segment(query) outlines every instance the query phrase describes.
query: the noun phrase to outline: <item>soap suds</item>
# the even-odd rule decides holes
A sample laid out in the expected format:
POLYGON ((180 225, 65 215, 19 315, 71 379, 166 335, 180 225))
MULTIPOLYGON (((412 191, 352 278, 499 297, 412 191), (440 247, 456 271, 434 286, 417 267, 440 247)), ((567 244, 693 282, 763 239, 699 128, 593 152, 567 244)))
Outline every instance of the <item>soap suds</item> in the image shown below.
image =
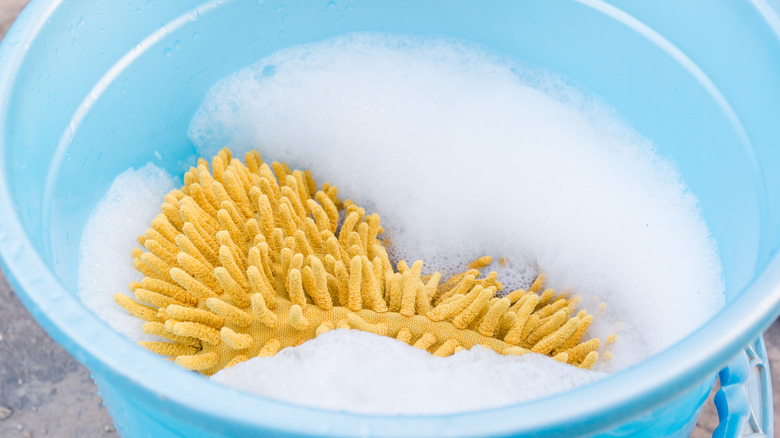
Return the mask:
POLYGON ((510 287, 526 287, 538 269, 547 273, 550 287, 583 295, 583 303, 592 313, 603 300, 608 308, 591 328, 591 335, 604 338, 616 330, 621 339, 613 348, 615 361, 600 368, 611 371, 628 366, 680 340, 712 316, 724 304, 719 260, 693 195, 688 192, 673 166, 656 155, 650 143, 626 126, 606 107, 556 78, 457 40, 358 33, 279 51, 214 85, 191 122, 189 133, 200 155, 211 156, 226 145, 239 155, 254 147, 268 159, 288 162, 292 167, 312 169, 315 179, 336 184, 344 196, 380 215, 392 255, 399 259, 426 261, 425 271, 441 270, 446 274, 463 269, 469 261, 483 255, 505 258, 514 269, 503 269, 500 280, 510 287))
MULTIPOLYGON (((582 295, 584 307, 597 316, 587 335, 603 339, 617 331, 619 342, 606 348, 615 358, 597 363, 596 370, 613 372, 635 363, 681 339, 702 324, 723 305, 719 259, 695 201, 670 163, 655 155, 651 144, 623 124, 609 109, 560 80, 466 43, 443 39, 355 33, 327 41, 285 49, 214 85, 193 120, 189 132, 199 155, 209 158, 226 145, 238 156, 255 147, 269 160, 286 161, 294 168, 310 168, 316 180, 336 184, 342 195, 379 214, 394 257, 427 262, 424 271, 442 270, 445 275, 463 269, 468 262, 482 255, 494 256, 500 280, 509 288, 527 286, 539 271, 547 272, 550 287, 582 295)), ((333 409, 377 413, 441 413, 487 408, 541 397, 601 378, 603 373, 576 369, 542 356, 503 357, 477 347, 442 360, 391 339, 355 331, 336 330, 269 358, 255 358, 218 373, 216 380, 275 398, 333 409), (454 398, 451 381, 463 381, 465 399, 454 398), (321 382, 316 393, 307 388, 315 380, 321 382)), ((144 339, 140 323, 113 303, 112 292, 130 293, 126 285, 143 277, 132 268, 130 252, 159 209, 163 194, 175 187, 170 176, 152 165, 120 175, 87 224, 81 247, 79 286, 83 302, 114 328, 135 340, 144 339)))
POLYGON ((583 370, 563 364, 543 355, 503 356, 479 345, 446 358, 436 357, 427 352, 390 338, 356 330, 337 329, 323 334, 297 347, 285 348, 271 358, 256 358, 223 370, 211 377, 215 381, 282 400, 309 406, 367 414, 402 414, 413 415, 455 413, 508 405, 562 392, 604 377, 603 373, 583 370), (549 375, 557 375, 557 379, 549 379, 549 375))
POLYGON ((130 315, 113 301, 114 292, 134 296, 127 286, 133 281, 140 281, 144 276, 133 268, 132 249, 138 246, 136 237, 144 233, 160 210, 164 195, 178 186, 174 179, 163 169, 150 163, 137 170, 129 169, 117 176, 106 195, 97 205, 84 230, 80 246, 78 288, 81 301, 114 329, 124 334, 134 341, 153 341, 158 339, 142 332, 141 327, 144 321, 130 315))

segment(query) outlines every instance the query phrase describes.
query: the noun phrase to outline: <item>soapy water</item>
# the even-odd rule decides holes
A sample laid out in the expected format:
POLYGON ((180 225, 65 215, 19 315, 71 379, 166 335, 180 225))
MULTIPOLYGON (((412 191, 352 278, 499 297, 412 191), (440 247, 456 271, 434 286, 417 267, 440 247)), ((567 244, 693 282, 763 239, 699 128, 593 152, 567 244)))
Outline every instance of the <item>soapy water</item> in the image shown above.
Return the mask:
POLYGON ((80 245, 80 253, 78 283, 79 296, 84 305, 94 312, 112 328, 124 334, 134 341, 153 341, 157 338, 142 332, 143 321, 129 314, 114 302, 113 293, 121 293, 134 297, 128 286, 132 282, 141 280, 144 276, 134 269, 130 255, 133 248, 137 246, 136 237, 148 228, 150 223, 158 213, 163 195, 182 184, 162 169, 150 163, 137 170, 130 169, 116 177, 105 197, 99 202, 85 226, 80 245))
POLYGON ((214 85, 190 124, 189 135, 201 156, 212 156, 225 145, 239 155, 255 147, 268 159, 287 162, 294 168, 310 168, 316 180, 338 185, 341 195, 379 214, 394 258, 425 261, 427 271, 441 270, 446 275, 463 269, 469 261, 486 254, 507 260, 513 269, 503 269, 501 279, 509 288, 527 286, 538 269, 547 273, 550 287, 580 294, 591 312, 602 302, 609 306, 591 330, 605 336, 616 325, 622 340, 614 348, 614 369, 629 365, 678 341, 713 315, 724 302, 719 260, 694 196, 688 191, 672 164, 655 154, 652 144, 624 124, 609 108, 559 79, 465 42, 439 38, 363 33, 281 50, 214 85))
POLYGON ((584 370, 558 362, 544 355, 503 356, 490 349, 478 345, 445 358, 436 357, 427 352, 390 338, 356 330, 337 329, 325 333, 297 347, 283 349, 271 358, 256 358, 223 370, 211 377, 215 381, 256 393, 303 405, 368 414, 418 415, 423 414, 448 414, 504 406, 562 392, 605 377, 605 373, 584 370))
MULTIPOLYGON (((317 181, 338 185, 342 199, 352 199, 370 212, 379 213, 392 258, 425 261, 424 273, 439 270, 446 276, 460 270, 471 260, 487 254, 506 261, 490 266, 508 289, 526 287, 538 272, 547 272, 548 285, 583 297, 583 304, 596 318, 589 335, 604 338, 616 331, 620 340, 609 348, 614 359, 599 362, 595 369, 612 372, 629 366, 671 345, 700 326, 723 305, 723 287, 716 249, 699 214, 696 198, 686 188, 672 165, 656 155, 650 142, 633 132, 606 106, 560 79, 465 42, 429 37, 353 34, 280 51, 214 85, 190 124, 189 135, 199 156, 212 157, 218 149, 228 145, 237 156, 257 148, 265 159, 288 162, 294 168, 309 168, 317 181)), ((155 212, 172 178, 148 167, 119 176, 86 227, 81 249, 80 289, 84 302, 105 319, 106 306, 120 312, 111 299, 111 292, 128 292, 127 283, 142 278, 132 267, 130 252, 136 234, 143 233, 155 213, 140 211, 138 223, 125 221, 128 237, 123 244, 107 247, 97 236, 129 210, 120 210, 113 191, 126 192, 129 200, 139 186, 131 181, 146 178, 149 188, 142 191, 155 212), (95 265, 116 275, 95 274, 95 265)), ((288 362, 297 353, 281 353, 271 358, 255 358, 237 368, 246 370, 255 364, 259 376, 304 373, 305 361, 288 362)), ((586 371, 556 372, 557 367, 547 367, 535 398, 589 381, 586 371)), ((497 354, 490 373, 502 377, 518 364, 497 354)), ((137 341, 143 337, 139 323, 110 324, 137 341)), ((359 336, 354 344, 370 350, 372 344, 360 336, 336 333, 328 336, 359 336)), ((394 352, 399 367, 413 358, 394 352)), ((299 402, 315 398, 311 393, 301 393, 299 402)), ((243 387, 245 372, 232 385, 243 387)), ((479 409, 454 403, 452 409, 479 409)))

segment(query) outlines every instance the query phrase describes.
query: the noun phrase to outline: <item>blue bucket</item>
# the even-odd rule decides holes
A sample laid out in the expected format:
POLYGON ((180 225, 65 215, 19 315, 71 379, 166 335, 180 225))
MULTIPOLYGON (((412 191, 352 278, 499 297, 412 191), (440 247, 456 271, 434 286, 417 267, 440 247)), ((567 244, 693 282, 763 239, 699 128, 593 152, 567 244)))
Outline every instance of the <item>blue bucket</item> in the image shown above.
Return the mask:
POLYGON ((780 14, 776 0, 741 2, 652 2, 552 1, 356 0, 277 2, 246 0, 126 0, 121 2, 33 0, 4 40, 0 49, 0 249, 4 269, 24 304, 51 335, 91 370, 120 434, 126 437, 314 436, 517 436, 688 436, 718 372, 724 387, 716 397, 722 421, 716 435, 734 436, 748 430, 772 436, 772 401, 760 332, 780 313, 780 155, 778 128, 780 109, 780 14), (568 393, 504 408, 454 415, 384 417, 332 412, 283 403, 222 386, 159 359, 113 331, 78 302, 76 284, 79 239, 89 214, 119 172, 152 161, 179 175, 189 166, 194 147, 185 135, 190 119, 211 84, 277 49, 359 30, 444 35, 471 40, 566 76, 607 101, 676 164, 689 188, 700 199, 702 213, 718 243, 730 304, 700 330, 642 364, 568 393))

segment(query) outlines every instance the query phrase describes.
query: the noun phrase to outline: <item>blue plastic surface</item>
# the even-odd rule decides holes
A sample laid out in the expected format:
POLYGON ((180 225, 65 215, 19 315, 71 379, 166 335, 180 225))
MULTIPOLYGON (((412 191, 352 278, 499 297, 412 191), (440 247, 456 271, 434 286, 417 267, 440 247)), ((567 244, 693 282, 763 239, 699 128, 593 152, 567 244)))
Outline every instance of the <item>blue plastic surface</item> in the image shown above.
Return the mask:
POLYGON ((313 436, 481 436, 485 435, 584 436, 686 436, 718 371, 754 339, 780 312, 780 156, 777 116, 780 112, 780 25, 774 8, 767 2, 592 1, 322 1, 262 2, 246 0, 124 1, 120 2, 33 0, 0 45, 0 250, 4 270, 26 306, 54 338, 90 368, 122 436, 313 436), (178 174, 192 164, 194 149, 185 135, 187 124, 210 84, 277 49, 352 31, 366 30, 448 35, 472 40, 561 74, 610 103, 635 128, 654 142, 660 154, 672 159, 701 204, 702 213, 716 239, 723 264, 730 305, 701 330, 644 363, 589 386, 535 402, 461 415, 384 417, 337 413, 295 406, 225 388, 165 362, 113 332, 78 302, 76 291, 78 244, 89 213, 119 172, 152 161, 178 174))

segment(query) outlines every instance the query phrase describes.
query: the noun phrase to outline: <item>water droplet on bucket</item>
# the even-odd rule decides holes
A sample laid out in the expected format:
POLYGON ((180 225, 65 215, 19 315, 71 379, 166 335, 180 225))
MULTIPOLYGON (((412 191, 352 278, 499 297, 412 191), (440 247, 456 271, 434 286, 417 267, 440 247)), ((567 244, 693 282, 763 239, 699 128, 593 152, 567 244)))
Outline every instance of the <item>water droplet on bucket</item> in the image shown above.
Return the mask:
POLYGON ((173 45, 174 50, 178 50, 177 51, 181 49, 181 40, 176 40, 173 45))
POLYGON ((331 10, 336 8, 337 4, 335 1, 330 1, 327 5, 327 9, 331 9, 331 10))
POLYGON ((166 48, 164 51, 164 55, 167 57, 173 56, 172 55, 172 50, 170 48, 166 48))
POLYGON ((286 9, 284 5, 279 5, 274 8, 274 12, 279 13, 283 13, 286 9))

